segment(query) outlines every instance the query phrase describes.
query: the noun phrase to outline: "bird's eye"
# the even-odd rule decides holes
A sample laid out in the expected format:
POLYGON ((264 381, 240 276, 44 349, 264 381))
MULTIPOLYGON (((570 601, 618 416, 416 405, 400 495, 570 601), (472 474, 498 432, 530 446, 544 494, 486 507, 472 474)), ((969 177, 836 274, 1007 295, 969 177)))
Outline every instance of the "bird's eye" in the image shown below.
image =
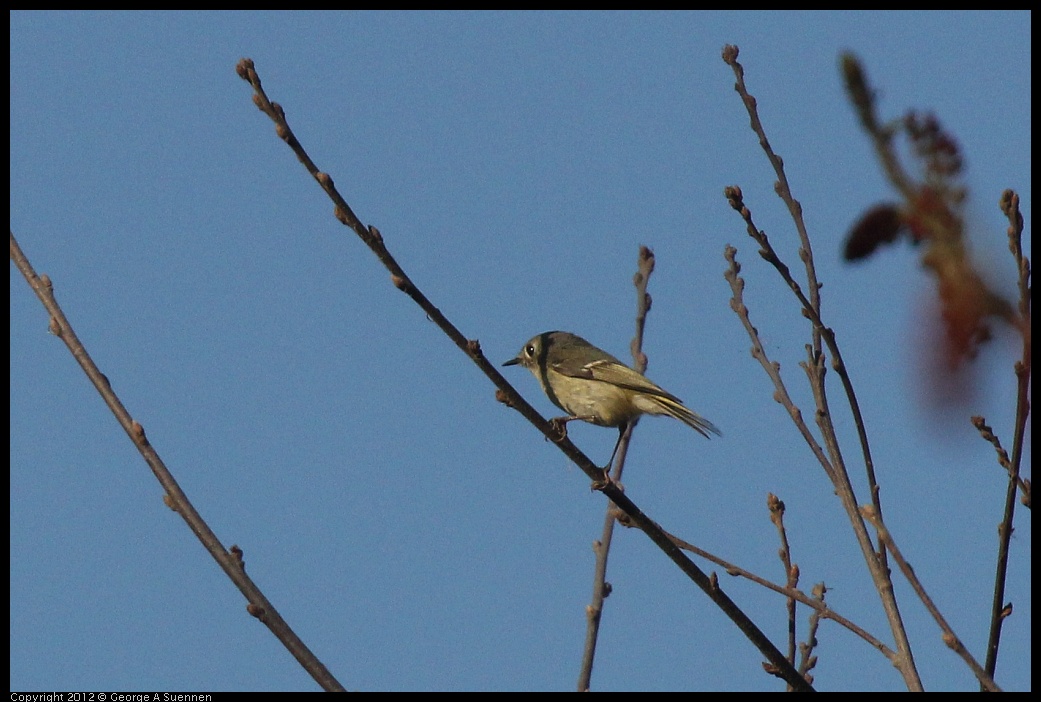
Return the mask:
POLYGON ((525 347, 525 354, 529 356, 534 356, 535 354, 535 349, 534 345, 530 344, 525 347))

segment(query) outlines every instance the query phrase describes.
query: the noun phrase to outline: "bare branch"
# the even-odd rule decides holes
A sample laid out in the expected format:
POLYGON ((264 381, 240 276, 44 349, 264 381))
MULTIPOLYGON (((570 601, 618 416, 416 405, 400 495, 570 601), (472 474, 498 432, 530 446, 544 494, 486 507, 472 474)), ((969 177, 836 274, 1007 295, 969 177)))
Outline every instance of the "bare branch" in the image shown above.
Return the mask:
POLYGON ((12 232, 10 236, 10 256, 50 315, 49 330, 63 341, 165 490, 163 501, 170 509, 179 514, 217 563, 247 599, 247 611, 266 625, 325 691, 344 691, 343 687, 289 626, 259 588, 245 572, 242 549, 237 546, 226 549, 194 507, 146 436, 144 427, 132 417, 111 387, 107 377, 98 368, 78 337, 54 296, 52 282, 47 275, 37 276, 29 261, 20 248, 12 232))
POLYGON ((459 348, 463 350, 497 387, 497 398, 517 410, 537 428, 555 443, 561 451, 593 480, 593 488, 602 492, 623 511, 631 524, 641 529, 738 627, 769 660, 767 672, 782 678, 797 689, 803 690, 812 688, 752 621, 672 542, 658 524, 645 515, 624 493, 619 485, 614 484, 606 472, 597 466, 551 423, 536 412, 485 358, 477 341, 466 339, 450 321, 435 307, 409 278, 384 245, 383 238, 375 227, 365 227, 335 188, 331 177, 318 170, 290 129, 281 106, 270 101, 264 92, 252 60, 242 58, 237 67, 238 75, 251 84, 254 90, 253 103, 275 123, 278 136, 283 139, 335 204, 334 214, 340 222, 354 230, 390 272, 393 284, 410 296, 459 348))
MULTIPOLYGON (((845 464, 831 418, 825 384, 826 365, 821 343, 822 338, 833 357, 832 366, 839 374, 857 429, 874 511, 881 516, 881 504, 866 430, 855 393, 833 331, 822 322, 819 292, 821 286, 816 277, 812 251, 800 204, 793 196, 784 170, 783 161, 772 149, 757 112, 756 99, 747 91, 743 68, 737 60, 739 52, 738 47, 728 45, 723 52, 723 59, 733 70, 737 79, 735 89, 741 97, 750 118, 751 127, 777 175, 775 190, 787 206, 800 240, 799 255, 804 264, 808 293, 804 293, 770 243, 765 233, 755 225, 738 186, 725 188, 725 197, 746 223, 747 232, 760 246, 760 255, 776 269, 798 300, 804 316, 812 322, 811 344, 807 344, 807 360, 802 364, 816 401, 816 417, 828 455, 827 460, 784 391, 777 365, 762 364, 778 387, 775 399, 788 407, 794 423, 817 457, 833 485, 851 524, 886 614, 900 654, 896 664, 910 690, 920 690, 922 685, 895 597, 883 547, 876 554, 858 507, 857 500, 845 464)), ((744 283, 737 275, 736 250, 728 246, 724 255, 731 264, 725 274, 735 295, 730 304, 741 319, 753 343, 753 355, 763 354, 757 331, 747 320, 747 309, 741 299, 744 283)))
POLYGON ((962 643, 937 608, 920 581, 894 541, 892 536, 870 506, 865 506, 862 511, 864 515, 878 531, 880 540, 886 543, 902 572, 943 632, 942 637, 945 643, 965 661, 987 691, 1001 691, 992 678, 975 660, 962 643))

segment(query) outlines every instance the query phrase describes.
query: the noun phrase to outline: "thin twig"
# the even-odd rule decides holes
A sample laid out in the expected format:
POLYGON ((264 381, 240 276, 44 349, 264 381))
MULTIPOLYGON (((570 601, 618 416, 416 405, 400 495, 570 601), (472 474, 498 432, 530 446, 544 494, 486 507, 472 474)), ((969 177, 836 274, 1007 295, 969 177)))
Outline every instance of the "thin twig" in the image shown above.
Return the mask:
MULTIPOLYGON (((1014 368, 1017 380, 1017 401, 1013 432, 1013 450, 1007 466, 1009 477, 1002 519, 999 528, 999 544, 985 667, 988 675, 993 676, 995 672, 1003 623, 1012 606, 1005 603, 1005 587, 1017 487, 1022 488, 1024 504, 1030 506, 1030 483, 1020 478, 1020 468, 1026 432, 1026 424, 1030 411, 1029 391, 1031 372, 1031 268, 1029 259, 1023 254, 1021 241, 1024 223, 1019 207, 1019 197, 1013 190, 1005 190, 999 204, 1009 221, 1008 233, 1010 250, 1017 267, 1019 297, 1018 306, 1022 340, 1022 354, 1014 368)), ((995 436, 993 442, 999 451, 999 459, 1003 452, 995 436)))
POLYGON ((1030 490, 1029 481, 1023 479, 1013 467, 1012 461, 1002 445, 999 438, 994 434, 993 430, 987 423, 985 418, 981 416, 972 416, 971 422, 982 438, 990 443, 995 448, 997 462, 1006 472, 1011 480, 1015 482, 1021 494, 1020 500, 1025 506, 1030 507, 1030 490))
MULTIPOLYGON (((784 523, 784 517, 785 507, 784 503, 772 493, 768 493, 767 502, 771 522, 775 525, 781 543, 778 554, 784 568, 785 574, 787 580, 786 585, 789 589, 798 589, 799 568, 792 565, 790 547, 784 523)), ((786 611, 788 619, 788 658, 794 665, 796 649, 796 600, 790 596, 786 602, 786 611)))
POLYGON ((222 569, 248 600, 247 611, 266 625, 325 691, 344 691, 343 687, 289 626, 259 588, 245 572, 242 549, 237 546, 226 549, 194 507, 146 436, 144 427, 132 417, 112 388, 107 377, 98 368, 78 337, 54 296, 52 280, 46 275, 38 276, 18 244, 12 231, 10 235, 10 256, 50 315, 49 330, 63 341, 165 490, 164 501, 169 508, 178 513, 222 569))
POLYGON ((810 616, 806 642, 800 645, 800 657, 799 672, 812 681, 812 675, 810 671, 815 668, 818 658, 813 652, 817 644, 816 636, 822 616, 822 611, 827 609, 824 601, 826 590, 825 584, 821 581, 812 590, 815 601, 819 601, 822 609, 814 609, 810 616))
POLYGON ((670 534, 669 536, 678 547, 718 565, 730 576, 744 578, 765 588, 809 606, 822 617, 831 620, 844 627, 862 639, 893 662, 897 662, 897 653, 876 637, 852 621, 833 610, 824 602, 822 597, 808 595, 797 588, 780 585, 725 560, 680 538, 670 534))
POLYGON ((880 540, 885 541, 899 567, 907 580, 943 632, 942 637, 944 643, 959 655, 966 663, 983 686, 988 691, 1001 691, 990 674, 986 672, 969 652, 942 615, 896 544, 890 532, 878 518, 871 506, 865 506, 862 510, 865 517, 878 531, 880 540))
MULTIPOLYGON (((607 564, 614 531, 617 508, 609 502, 606 510, 601 538, 594 542, 595 563, 593 590, 590 604, 586 607, 587 619, 587 630, 577 689, 581 692, 590 690, 591 676, 604 602, 611 592, 611 587, 607 579, 607 564)), ((631 343, 631 350, 634 360, 634 369, 642 373, 646 371, 647 358, 642 349, 643 334, 647 313, 651 306, 651 298, 647 290, 647 285, 654 268, 654 254, 647 246, 639 246, 638 269, 633 280, 637 295, 636 333, 631 343)), ((620 484, 632 434, 638 420, 633 420, 621 435, 611 478, 613 482, 620 484)))

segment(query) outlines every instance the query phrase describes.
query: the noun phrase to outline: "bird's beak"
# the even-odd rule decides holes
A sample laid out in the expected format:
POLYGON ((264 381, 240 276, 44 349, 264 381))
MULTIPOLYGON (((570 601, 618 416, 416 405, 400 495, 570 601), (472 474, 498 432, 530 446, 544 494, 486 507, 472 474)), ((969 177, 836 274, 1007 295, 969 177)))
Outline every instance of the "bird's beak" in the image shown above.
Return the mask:
POLYGON ((519 356, 509 360, 502 364, 504 366, 510 366, 520 364, 521 360, 519 356))

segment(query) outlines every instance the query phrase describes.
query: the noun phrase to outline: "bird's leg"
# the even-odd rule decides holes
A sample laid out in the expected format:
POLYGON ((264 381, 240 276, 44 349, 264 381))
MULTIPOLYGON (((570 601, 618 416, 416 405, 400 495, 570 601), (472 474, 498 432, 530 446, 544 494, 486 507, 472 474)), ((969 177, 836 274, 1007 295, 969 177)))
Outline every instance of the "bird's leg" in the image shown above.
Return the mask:
POLYGON ((593 417, 579 416, 569 416, 565 417, 558 417, 552 418, 548 421, 559 435, 558 437, 553 439, 555 442, 559 442, 567 437, 567 423, 577 420, 590 421, 594 418, 593 417))
MULTIPOLYGON (((560 435, 552 440, 559 442, 567 437, 567 423, 577 420, 593 422, 596 418, 592 415, 588 416, 572 416, 551 418, 549 422, 553 427, 555 431, 560 435)), ((610 476, 610 468, 626 427, 624 424, 620 429, 619 439, 612 454, 611 460, 608 463, 606 468, 601 469, 604 477, 593 482, 592 490, 600 490, 613 482, 610 476)))
POLYGON ((594 481, 592 488, 594 490, 602 490, 609 485, 614 484, 614 480, 610 473, 613 462, 628 424, 623 424, 619 429, 619 437, 610 458, 605 467, 601 469, 603 474, 602 478, 594 481))
POLYGON ((623 423, 619 428, 619 436, 609 460, 604 468, 605 474, 610 471, 622 439, 625 433, 628 423, 623 423))

